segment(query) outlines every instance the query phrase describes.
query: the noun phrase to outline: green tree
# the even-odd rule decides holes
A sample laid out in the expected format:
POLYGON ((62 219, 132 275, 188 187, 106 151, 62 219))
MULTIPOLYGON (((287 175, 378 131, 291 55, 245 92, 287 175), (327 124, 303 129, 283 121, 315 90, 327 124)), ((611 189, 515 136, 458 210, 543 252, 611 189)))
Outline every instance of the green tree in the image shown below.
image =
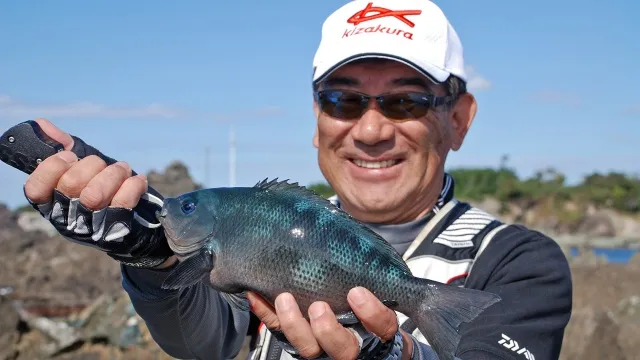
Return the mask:
POLYGON ((331 186, 328 183, 324 182, 317 182, 309 185, 307 188, 315 192, 319 195, 324 197, 327 198, 334 195, 335 193, 331 186))

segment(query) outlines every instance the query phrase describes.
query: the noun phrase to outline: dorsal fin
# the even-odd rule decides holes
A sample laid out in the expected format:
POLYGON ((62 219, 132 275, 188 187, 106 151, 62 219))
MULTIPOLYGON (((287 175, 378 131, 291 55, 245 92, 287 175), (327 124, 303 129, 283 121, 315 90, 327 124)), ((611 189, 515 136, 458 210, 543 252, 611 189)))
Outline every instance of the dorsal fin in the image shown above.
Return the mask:
POLYGON ((407 273, 411 273, 409 268, 395 248, 377 233, 358 220, 354 218, 349 214, 335 205, 330 201, 304 186, 298 184, 297 182, 291 183, 288 179, 279 181, 275 178, 271 180, 267 178, 258 182, 254 187, 266 190, 283 191, 290 191, 295 192, 299 195, 319 205, 327 207, 336 215, 353 222, 370 236, 366 237, 372 242, 372 246, 382 253, 386 255, 392 263, 407 273))
POLYGON ((290 191, 313 202, 318 205, 329 207, 335 214, 355 221, 350 215, 343 210, 333 204, 332 202, 318 194, 312 190, 295 182, 289 182, 289 179, 279 181, 277 177, 269 181, 266 177, 265 179, 257 183, 254 187, 266 190, 283 191, 290 191))

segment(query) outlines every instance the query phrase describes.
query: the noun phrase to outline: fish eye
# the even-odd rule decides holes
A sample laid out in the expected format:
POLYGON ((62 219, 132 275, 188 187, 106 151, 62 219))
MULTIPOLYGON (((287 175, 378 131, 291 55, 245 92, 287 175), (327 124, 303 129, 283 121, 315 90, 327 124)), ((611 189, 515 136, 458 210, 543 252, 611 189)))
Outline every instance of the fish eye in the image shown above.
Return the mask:
POLYGON ((189 214, 193 212, 196 208, 196 207, 195 203, 191 201, 187 201, 182 204, 181 209, 184 214, 189 214))

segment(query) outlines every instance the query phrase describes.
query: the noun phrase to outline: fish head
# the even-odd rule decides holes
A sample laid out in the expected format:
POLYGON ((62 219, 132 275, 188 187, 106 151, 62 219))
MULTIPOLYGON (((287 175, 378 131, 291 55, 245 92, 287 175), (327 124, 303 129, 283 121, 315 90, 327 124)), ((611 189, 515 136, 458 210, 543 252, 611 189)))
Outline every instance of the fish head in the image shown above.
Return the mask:
POLYGON ((198 191, 194 191, 176 197, 164 198, 162 209, 155 214, 163 228, 170 247, 177 256, 190 254, 201 249, 212 235, 214 226, 214 218, 213 207, 210 200, 205 193, 198 191))

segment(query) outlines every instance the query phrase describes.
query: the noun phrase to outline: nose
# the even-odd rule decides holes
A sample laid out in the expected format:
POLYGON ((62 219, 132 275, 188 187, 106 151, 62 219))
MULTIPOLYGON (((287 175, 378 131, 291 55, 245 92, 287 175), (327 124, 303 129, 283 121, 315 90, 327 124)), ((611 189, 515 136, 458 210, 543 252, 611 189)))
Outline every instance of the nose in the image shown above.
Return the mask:
POLYGON ((355 124, 352 130, 352 135, 355 141, 358 141, 367 145, 374 145, 386 141, 392 140, 395 135, 395 127, 393 123, 382 114, 380 112, 373 109, 368 109, 363 115, 355 124))

